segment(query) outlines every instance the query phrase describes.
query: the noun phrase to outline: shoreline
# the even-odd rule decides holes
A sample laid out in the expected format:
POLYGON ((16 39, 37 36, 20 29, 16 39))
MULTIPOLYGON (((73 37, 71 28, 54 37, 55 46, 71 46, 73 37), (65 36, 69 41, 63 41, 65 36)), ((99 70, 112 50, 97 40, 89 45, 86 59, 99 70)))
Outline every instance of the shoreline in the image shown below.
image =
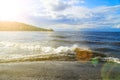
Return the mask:
POLYGON ((9 57, 5 58, 4 57, 2 58, 1 56, 0 61, 0 63, 7 63, 20 62, 24 62, 31 61, 29 62, 40 61, 79 61, 83 62, 81 61, 86 62, 93 62, 93 63, 97 61, 98 62, 107 62, 120 63, 120 59, 119 58, 109 57, 108 57, 104 54, 100 53, 92 52, 88 50, 82 50, 78 48, 76 48, 76 50, 74 54, 69 54, 71 53, 67 54, 42 54, 28 55, 20 57, 14 58, 9 57))
POLYGON ((115 79, 120 73, 120 65, 118 64, 113 63, 109 63, 107 64, 102 62, 98 64, 95 66, 89 62, 84 63, 79 61, 38 61, 34 62, 22 62, 16 63, 18 62, 12 63, 0 63, 0 80, 104 80, 106 79, 105 74, 107 69, 109 73, 110 70, 109 77, 114 80, 118 80, 119 79, 115 79), (117 67, 115 66, 113 65, 117 65, 117 67), (112 67, 112 71, 111 69, 112 67))

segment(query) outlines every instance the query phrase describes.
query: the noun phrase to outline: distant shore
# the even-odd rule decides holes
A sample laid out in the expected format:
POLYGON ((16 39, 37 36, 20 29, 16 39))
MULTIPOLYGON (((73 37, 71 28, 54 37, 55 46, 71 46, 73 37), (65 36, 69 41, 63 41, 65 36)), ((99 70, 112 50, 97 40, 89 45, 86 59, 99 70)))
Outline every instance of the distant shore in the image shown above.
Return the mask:
POLYGON ((23 23, 19 22, 15 22, 5 21, 0 21, 0 31, 45 31, 43 32, 47 31, 51 32, 55 30, 51 29, 42 28, 28 24, 23 23))

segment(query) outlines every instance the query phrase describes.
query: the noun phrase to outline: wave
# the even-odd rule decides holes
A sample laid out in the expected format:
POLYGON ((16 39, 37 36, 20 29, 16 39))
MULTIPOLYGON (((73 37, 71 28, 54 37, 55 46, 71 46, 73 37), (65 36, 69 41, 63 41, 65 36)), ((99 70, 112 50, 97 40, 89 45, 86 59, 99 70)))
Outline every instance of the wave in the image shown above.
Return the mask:
POLYGON ((50 54, 44 55, 40 54, 36 54, 34 55, 28 55, 20 57, 16 56, 18 57, 15 56, 14 58, 10 58, 0 59, 0 63, 4 63, 15 62, 20 62, 33 61, 47 61, 45 60, 54 61, 52 60, 57 61, 75 61, 76 60, 74 56, 70 55, 60 54, 50 54))
MULTIPOLYGON (((46 54, 48 55, 34 54, 36 55, 31 55, 19 57, 16 57, 16 56, 13 58, 0 59, 0 63, 4 63, 15 62, 20 62, 33 61, 79 61, 75 58, 77 57, 72 55, 58 54, 48 54, 50 55, 46 54)), ((120 59, 119 58, 109 57, 101 57, 100 59, 99 57, 99 62, 111 62, 120 64, 120 59)), ((89 61, 91 61, 92 57, 91 58, 89 61)))
POLYGON ((98 51, 108 52, 111 51, 115 52, 119 51, 119 50, 111 48, 103 47, 99 48, 96 48, 93 50, 98 51))
POLYGON ((55 35, 50 37, 57 38, 69 38, 71 36, 65 36, 59 35, 55 35))
POLYGON ((9 49, 17 49, 22 50, 35 51, 39 51, 41 53, 51 53, 49 54, 54 53, 56 54, 61 53, 66 53, 64 54, 68 53, 72 53, 74 49, 78 47, 77 45, 74 45, 70 47, 66 46, 60 46, 56 48, 49 46, 43 46, 38 43, 24 43, 10 42, 0 42, 0 44, 1 48, 5 48, 6 50, 9 49))
POLYGON ((64 40, 59 39, 55 39, 51 41, 62 42, 69 43, 73 44, 76 43, 89 44, 104 44, 109 42, 104 42, 92 41, 86 41, 88 40, 80 41, 76 41, 64 40))
MULTIPOLYGON (((66 61, 73 60, 71 61, 75 60, 74 61, 76 60, 76 55, 75 57, 76 53, 75 50, 76 48, 83 51, 79 52, 81 53, 79 54, 84 53, 91 50, 88 48, 90 47, 84 47, 80 48, 78 45, 68 46, 60 46, 55 48, 50 46, 42 46, 37 43, 30 43, 32 44, 26 43, 10 42, 0 42, 0 46, 1 48, 5 48, 8 52, 12 47, 12 52, 14 48, 18 48, 16 49, 23 51, 24 53, 24 50, 26 50, 34 53, 30 54, 28 53, 22 54, 22 53, 20 54, 15 53, 13 54, 0 54, 0 60, 1 64, 3 62, 17 62, 30 61, 34 61, 49 60, 62 60, 66 61), (35 51, 38 51, 38 53, 33 52, 35 51)), ((120 62, 119 58, 109 57, 103 57, 100 59, 104 61, 113 62, 120 63, 120 62)), ((98 54, 98 56, 101 55, 105 54, 104 53, 100 53, 99 55, 98 53, 94 53, 96 54, 96 56, 93 57, 97 57, 97 55, 98 54)), ((91 56, 90 58, 92 58, 91 56)))
POLYGON ((120 46, 120 42, 112 42, 114 43, 110 43, 116 46, 120 46))
MULTIPOLYGON (((4 42, 0 42, 0 48, 11 49, 16 49, 14 48, 19 49, 33 51, 38 51, 44 53, 69 53, 74 51, 74 49, 79 47, 79 46, 75 44, 71 46, 61 46, 57 47, 47 46, 41 45, 41 43, 40 42, 36 43, 38 42, 26 43, 12 42, 6 42, 2 41, 4 42)), ((82 49, 87 50, 89 50, 89 47, 82 47, 82 49)))
POLYGON ((110 57, 106 57, 101 59, 103 60, 101 61, 112 62, 119 63, 120 65, 120 59, 118 58, 110 57))

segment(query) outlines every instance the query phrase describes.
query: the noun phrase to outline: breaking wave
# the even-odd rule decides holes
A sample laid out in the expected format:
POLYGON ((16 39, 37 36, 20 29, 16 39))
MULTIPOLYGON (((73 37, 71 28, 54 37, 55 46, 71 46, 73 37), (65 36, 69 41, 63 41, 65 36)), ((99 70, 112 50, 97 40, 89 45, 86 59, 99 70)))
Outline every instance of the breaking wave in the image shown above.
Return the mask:
POLYGON ((108 62, 112 62, 119 63, 120 65, 120 59, 119 58, 109 57, 104 57, 106 58, 102 58, 102 60, 108 62))
POLYGON ((48 53, 54 54, 52 53, 57 54, 62 53, 66 54, 69 53, 73 53, 74 49, 78 47, 77 45, 74 45, 70 47, 66 46, 61 46, 54 48, 56 47, 47 46, 43 46, 38 43, 22 43, 8 42, 0 42, 0 48, 3 49, 7 49, 5 50, 9 49, 10 50, 11 49, 12 50, 16 49, 30 51, 39 51, 39 53, 45 53, 43 54, 48 53))
MULTIPOLYGON (((0 62, 9 62, 24 61, 33 61, 48 60, 75 60, 75 53, 76 55, 75 50, 77 48, 81 48, 78 45, 68 46, 50 47, 52 46, 43 46, 38 43, 26 43, 10 42, 0 42, 0 49, 2 50, 0 54, 0 58, 0 62), (5 54, 1 54, 2 52, 5 54), (19 51, 20 53, 17 52, 19 51)), ((113 62, 120 63, 120 59, 118 58, 110 57, 106 57, 101 59, 104 61, 113 62)), ((83 47, 80 49, 86 50, 90 50, 89 47, 83 47)))

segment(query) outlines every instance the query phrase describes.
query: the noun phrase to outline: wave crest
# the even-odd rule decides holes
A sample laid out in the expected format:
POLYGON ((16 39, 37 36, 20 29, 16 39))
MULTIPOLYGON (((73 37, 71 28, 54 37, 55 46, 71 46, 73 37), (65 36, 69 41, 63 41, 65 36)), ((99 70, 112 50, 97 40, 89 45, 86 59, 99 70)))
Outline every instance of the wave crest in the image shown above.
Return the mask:
MULTIPOLYGON (((43 46, 37 43, 25 43, 9 42, 0 42, 0 46, 1 50, 5 49, 5 50, 9 52, 7 53, 10 53, 10 50, 14 51, 13 52, 12 54, 0 54, 0 62, 6 62, 4 61, 8 62, 23 61, 34 61, 38 60, 36 61, 43 60, 55 60, 59 59, 62 60, 60 59, 65 60, 75 60, 75 58, 74 58, 76 53, 75 50, 77 48, 79 49, 80 47, 78 45, 68 46, 60 46, 56 48, 49 46, 43 46), (22 53, 20 54, 15 53, 14 49, 20 50, 26 53, 23 54, 22 53), (31 54, 27 54, 31 52, 32 52, 34 53, 31 54), (37 53, 33 52, 35 51, 39 52, 37 53), (25 51, 29 51, 30 52, 25 52, 25 51)), ((120 63, 120 60, 118 58, 110 57, 106 57, 101 59, 104 61, 113 62, 120 63)), ((91 50, 87 47, 85 47, 80 49, 85 52, 86 52, 86 50, 90 51, 91 50)), ((91 56, 90 58, 92 58, 91 56)))

